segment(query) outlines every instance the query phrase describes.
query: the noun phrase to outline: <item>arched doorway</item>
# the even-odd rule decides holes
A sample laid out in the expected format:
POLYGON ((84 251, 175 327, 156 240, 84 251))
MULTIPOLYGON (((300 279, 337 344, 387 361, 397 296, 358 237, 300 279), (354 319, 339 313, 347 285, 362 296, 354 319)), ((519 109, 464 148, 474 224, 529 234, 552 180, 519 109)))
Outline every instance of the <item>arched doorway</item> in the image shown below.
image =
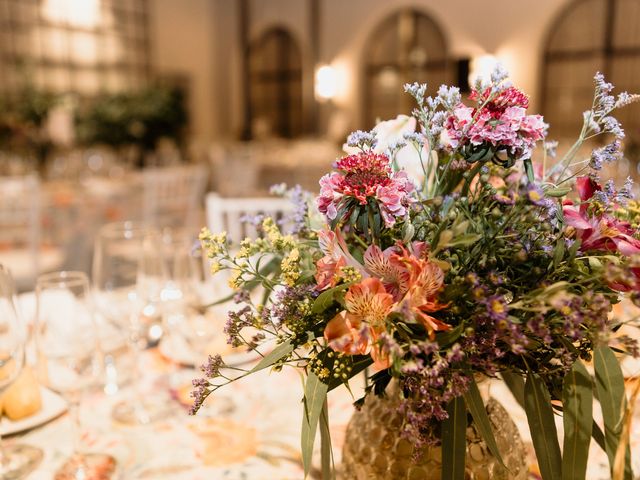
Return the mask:
POLYGON ((413 82, 428 83, 434 91, 442 84, 450 81, 451 62, 448 57, 447 42, 440 28, 435 21, 425 14, 413 9, 406 9, 397 12, 388 17, 373 31, 367 42, 367 47, 364 52, 364 114, 366 127, 373 127, 378 119, 386 119, 394 117, 400 113, 409 113, 413 107, 413 99, 403 91, 403 84, 413 82))
POLYGON ((251 137, 272 136, 286 138, 292 138, 300 135, 303 129, 302 112, 302 59, 299 47, 289 32, 281 28, 273 28, 251 43, 248 50, 250 96, 249 100, 251 137))

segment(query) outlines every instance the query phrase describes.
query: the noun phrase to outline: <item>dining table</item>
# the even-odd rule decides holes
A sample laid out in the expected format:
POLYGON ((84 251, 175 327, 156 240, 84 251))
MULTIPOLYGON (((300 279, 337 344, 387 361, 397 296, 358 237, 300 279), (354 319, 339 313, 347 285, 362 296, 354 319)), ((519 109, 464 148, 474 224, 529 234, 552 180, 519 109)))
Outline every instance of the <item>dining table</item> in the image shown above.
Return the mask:
MULTIPOLYGON (((116 385, 100 386, 87 393, 81 405, 82 450, 112 454, 119 465, 115 478, 126 480, 148 479, 201 480, 302 480, 304 476, 300 446, 300 432, 302 417, 303 377, 294 368, 285 368, 278 372, 267 369, 225 386, 212 394, 197 415, 189 416, 191 381, 202 375, 183 346, 169 335, 157 346, 145 350, 141 358, 140 394, 163 405, 164 413, 159 421, 135 426, 120 424, 111 418, 111 410, 116 403, 133 395, 132 382, 124 378, 116 385)), ((39 424, 8 436, 5 441, 39 447, 44 452, 43 460, 27 480, 51 480, 56 470, 72 452, 72 424, 65 410, 39 424)), ((339 478, 341 452, 347 427, 353 411, 353 402, 362 395, 364 384, 362 379, 353 379, 350 390, 340 387, 329 393, 328 400, 332 447, 339 478)), ((506 408, 521 433, 529 458, 531 480, 539 477, 525 413, 500 378, 489 381, 489 393, 506 408)), ((590 480, 610 479, 607 456, 595 442, 591 442, 588 476, 590 480)), ((640 361, 630 359, 622 364, 629 390, 640 380, 640 361)), ((240 368, 249 368, 258 360, 254 352, 233 352, 228 358, 240 368)), ((630 444, 632 452, 640 452, 640 409, 636 409, 630 444)), ((34 294, 22 294, 20 303, 25 318, 33 315, 34 294)), ((317 440, 314 458, 318 461, 309 478, 322 478, 319 468, 320 446, 317 440)), ((223 319, 217 319, 219 327, 216 342, 224 351, 223 319)), ((640 455, 636 454, 633 459, 635 472, 640 472, 640 455)), ((562 431, 562 417, 556 416, 557 429, 562 431)), ((596 403, 594 411, 596 421, 602 423, 596 403)))

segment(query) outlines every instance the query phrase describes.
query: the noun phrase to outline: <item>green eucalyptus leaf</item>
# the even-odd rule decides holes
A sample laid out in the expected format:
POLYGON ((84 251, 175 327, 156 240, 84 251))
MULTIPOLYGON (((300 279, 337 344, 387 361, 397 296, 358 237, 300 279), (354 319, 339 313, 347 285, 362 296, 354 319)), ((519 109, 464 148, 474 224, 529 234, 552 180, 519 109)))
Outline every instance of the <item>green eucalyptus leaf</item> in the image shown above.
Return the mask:
POLYGON ((335 299, 337 293, 338 293, 349 288, 352 283, 345 283, 330 289, 323 291, 315 300, 312 307, 312 314, 318 314, 323 312, 332 305, 335 299))
POLYGON ((321 458, 322 480, 335 480, 335 475, 334 462, 329 425, 328 408, 326 397, 322 407, 320 422, 319 420, 320 427, 321 449, 321 458))
POLYGON ((439 346, 446 347, 454 343, 462 334, 464 330, 464 325, 465 324, 461 323, 454 328, 450 330, 436 333, 436 340, 439 346))
POLYGON ((544 191, 545 196, 552 197, 562 197, 566 195, 572 191, 572 187, 558 187, 556 188, 552 188, 544 191))
POLYGON ((523 162, 524 167, 529 183, 534 183, 535 179, 534 172, 532 164, 531 159, 525 159, 523 162))
POLYGON ((477 385, 475 379, 471 375, 471 381, 468 392, 463 396, 467 407, 472 416, 476 426, 494 457, 499 461, 502 466, 506 468, 497 445, 494 434, 492 430, 490 421, 486 411, 485 406, 477 385))
POLYGON ((546 386, 538 374, 528 373, 525 385, 525 409, 531 433, 533 443, 541 474, 543 480, 557 480, 562 478, 562 463, 555 422, 549 394, 546 386))
MULTIPOLYGON (((618 361, 613 351, 607 346, 602 346, 595 349, 594 356, 595 384, 602 411, 605 430, 605 448, 609 461, 611 471, 613 471, 614 462, 622 431, 622 422, 623 412, 626 406, 626 400, 623 374, 618 361)), ((624 480, 631 480, 630 452, 627 446, 624 480)))
POLYGON ((524 407, 524 387, 525 385, 522 376, 518 374, 511 371, 502 371, 501 375, 507 386, 516 400, 523 409, 524 407))
POLYGON ((251 370, 252 373, 268 368, 289 355, 294 349, 294 347, 289 340, 287 340, 282 343, 278 345, 269 353, 262 358, 251 370))
POLYGON ((466 246, 471 245, 475 243, 483 237, 479 234, 465 234, 455 238, 448 242, 446 246, 450 247, 457 246, 466 246))
POLYGON ((565 242, 563 236, 557 240, 554 251, 553 260, 553 265, 554 269, 558 267, 562 261, 564 257, 565 251, 565 242))
POLYGON ((592 437, 604 452, 606 452, 606 448, 604 432, 602 431, 600 427, 596 422, 594 419, 592 422, 592 437))
POLYGON ((442 480, 465 480, 465 474, 466 440, 467 414, 464 397, 456 397, 447 405, 448 418, 442 422, 442 480))
POLYGON ((326 398, 328 386, 324 383, 313 373, 309 373, 305 386, 303 416, 301 435, 301 445, 302 457, 305 477, 306 479, 311 469, 314 445, 318 424, 326 398))
POLYGON ((562 464, 562 480, 585 480, 589 448, 592 432, 593 414, 592 410, 593 404, 593 383, 591 377, 582 362, 578 359, 564 378, 562 399, 563 403, 563 414, 564 436, 562 464))

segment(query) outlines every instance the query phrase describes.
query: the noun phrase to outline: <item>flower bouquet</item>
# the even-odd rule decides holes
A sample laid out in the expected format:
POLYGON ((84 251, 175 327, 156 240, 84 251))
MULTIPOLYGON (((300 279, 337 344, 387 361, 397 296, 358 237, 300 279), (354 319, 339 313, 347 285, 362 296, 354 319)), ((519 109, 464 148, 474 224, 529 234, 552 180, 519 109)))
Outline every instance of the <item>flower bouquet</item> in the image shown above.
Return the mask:
POLYGON ((263 369, 293 366, 306 373, 302 431, 302 455, 305 471, 309 473, 316 431, 321 430, 323 478, 331 478, 333 471, 329 455, 326 393, 364 372, 367 377, 365 396, 393 396, 403 420, 397 432, 410 443, 416 461, 426 445, 442 445, 442 479, 465 479, 465 430, 473 423, 498 463, 503 463, 477 384, 483 378, 501 376, 526 412, 543 480, 585 478, 589 445, 592 438, 607 452, 613 474, 631 479, 630 452, 624 432, 625 392, 618 354, 639 354, 635 341, 616 332, 625 323, 609 315, 625 291, 636 304, 640 298, 640 204, 633 202, 631 180, 618 189, 611 181, 601 185, 600 170, 619 156, 623 129, 610 113, 639 98, 625 93, 611 96, 612 87, 599 73, 595 77, 595 96, 577 141, 560 160, 554 160, 556 143, 546 140, 547 126, 540 115, 527 115, 528 97, 508 82, 506 72, 497 67, 489 79, 477 79, 465 105, 457 88, 442 85, 435 96, 427 96, 426 85, 405 85, 418 104, 412 115, 381 123, 372 131, 351 133, 345 148, 348 154, 334 163, 334 170, 320 179, 320 194, 313 203, 299 188, 287 192, 297 204, 291 219, 258 218, 261 237, 230 246, 224 233, 201 232, 201 240, 214 272, 228 270, 237 308, 230 312, 225 331, 231 344, 260 350, 263 343, 275 337, 275 346, 247 372, 226 367, 220 356, 212 356, 203 368, 205 378, 194 380, 194 413, 217 388, 263 369), (582 159, 585 144, 598 135, 614 139, 582 159), (563 414, 564 433, 562 454, 554 421, 554 415, 563 414), (593 419, 593 397, 600 399, 604 430, 593 419))

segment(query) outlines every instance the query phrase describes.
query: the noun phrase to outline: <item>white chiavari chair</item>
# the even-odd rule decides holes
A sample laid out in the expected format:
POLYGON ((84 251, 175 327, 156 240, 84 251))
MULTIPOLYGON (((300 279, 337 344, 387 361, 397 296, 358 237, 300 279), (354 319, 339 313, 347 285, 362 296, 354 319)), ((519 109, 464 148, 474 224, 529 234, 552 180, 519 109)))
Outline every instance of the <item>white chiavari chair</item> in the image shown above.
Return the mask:
POLYGON ((193 228, 199 224, 202 211, 202 201, 209 179, 209 168, 205 165, 191 165, 185 166, 147 169, 142 173, 143 193, 143 219, 147 224, 159 227, 172 227, 179 226, 193 228))
POLYGON ((236 244, 246 237, 254 238, 258 235, 256 226, 244 219, 260 215, 269 216, 278 221, 286 220, 293 207, 290 201, 284 198, 265 197, 243 198, 224 198, 215 193, 209 193, 206 197, 207 226, 213 233, 225 231, 229 239, 236 244))
POLYGON ((61 250, 50 245, 45 247, 42 242, 42 197, 40 183, 36 175, 0 177, 0 262, 11 270, 16 286, 20 290, 31 289, 37 275, 41 272, 60 268, 64 260, 64 256, 61 250))

